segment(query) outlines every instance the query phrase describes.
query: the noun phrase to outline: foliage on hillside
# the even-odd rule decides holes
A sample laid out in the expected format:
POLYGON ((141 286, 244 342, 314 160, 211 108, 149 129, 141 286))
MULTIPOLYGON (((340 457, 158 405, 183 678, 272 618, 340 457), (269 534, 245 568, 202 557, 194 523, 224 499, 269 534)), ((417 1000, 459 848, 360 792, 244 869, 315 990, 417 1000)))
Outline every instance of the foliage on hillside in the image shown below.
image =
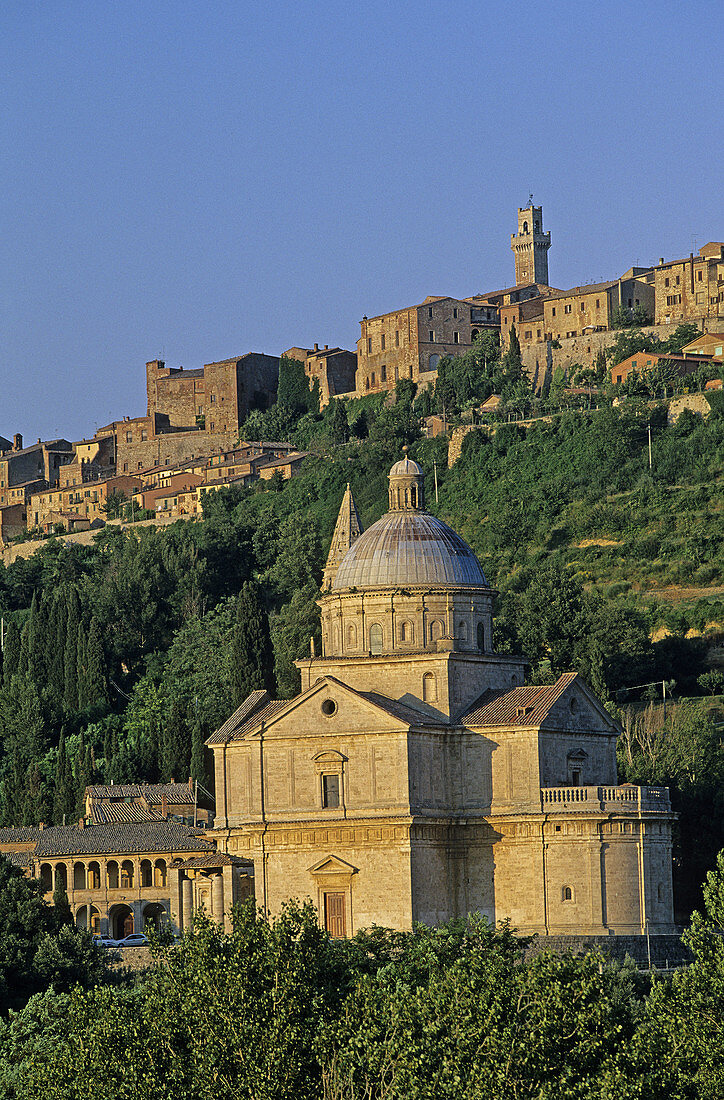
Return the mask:
POLYGON ((135 985, 39 994, 0 1027, 0 1090, 10 1100, 32 1096, 39 1100, 121 1100, 134 1095, 192 1100, 481 1100, 577 1098, 581 1100, 708 1100, 722 1093, 724 1054, 720 1024, 724 1003, 724 950, 720 933, 723 924, 724 858, 707 882, 705 914, 696 914, 686 937, 694 963, 663 982, 639 975, 630 964, 614 964, 598 951, 579 956, 541 954, 526 960, 524 946, 504 925, 496 930, 479 917, 404 933, 375 928, 348 941, 333 941, 320 927, 313 909, 292 904, 271 924, 249 907, 236 911, 231 933, 202 918, 178 946, 157 950, 157 966, 135 985))

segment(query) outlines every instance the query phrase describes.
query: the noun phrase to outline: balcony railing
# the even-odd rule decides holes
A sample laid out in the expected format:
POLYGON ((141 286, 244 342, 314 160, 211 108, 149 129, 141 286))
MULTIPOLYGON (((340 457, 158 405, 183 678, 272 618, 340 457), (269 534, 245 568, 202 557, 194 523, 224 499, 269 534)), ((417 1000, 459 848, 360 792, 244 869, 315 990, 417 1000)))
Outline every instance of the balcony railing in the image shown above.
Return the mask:
POLYGON ((592 812, 603 811, 607 812, 640 810, 670 812, 669 790, 665 787, 644 787, 623 785, 625 786, 580 786, 541 788, 541 808, 544 813, 587 811, 592 812))

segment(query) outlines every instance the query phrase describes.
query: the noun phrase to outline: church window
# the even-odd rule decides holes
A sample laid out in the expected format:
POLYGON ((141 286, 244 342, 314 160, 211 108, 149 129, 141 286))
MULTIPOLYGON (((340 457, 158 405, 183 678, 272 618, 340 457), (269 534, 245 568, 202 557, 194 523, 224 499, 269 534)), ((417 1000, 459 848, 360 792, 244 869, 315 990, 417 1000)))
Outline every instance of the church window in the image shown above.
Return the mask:
POLYGON ((423 700, 429 702, 437 701, 437 686, 435 674, 428 672, 423 675, 423 700))
POLYGON ((458 637, 463 641, 467 641, 468 635, 467 624, 464 620, 458 623, 458 637))
POLYGON ((430 640, 433 642, 442 637, 444 632, 443 623, 439 620, 433 620, 430 625, 430 640))
POLYGON ((322 804, 323 808, 339 808, 340 804, 340 776, 337 774, 324 774, 321 776, 322 784, 322 804))
POLYGON ((357 632, 355 624, 348 624, 347 631, 347 644, 349 648, 356 648, 357 644, 357 632))
POLYGON ((330 717, 336 713, 337 709, 337 705, 335 701, 328 698, 323 701, 321 705, 321 710, 325 716, 330 717))
POLYGON ((370 649, 371 653, 376 654, 381 653, 383 648, 383 630, 381 625, 377 623, 373 623, 370 627, 369 637, 370 649))
POLYGON ((480 651, 484 651, 485 647, 485 636, 484 625, 481 621, 477 625, 477 646, 480 651))
POLYGON ((574 899, 574 895, 573 888, 567 885, 562 887, 562 898, 563 902, 572 902, 574 899))
POLYGON ((414 628, 412 622, 406 620, 401 623, 400 630, 400 641, 406 643, 411 643, 414 639, 414 628))

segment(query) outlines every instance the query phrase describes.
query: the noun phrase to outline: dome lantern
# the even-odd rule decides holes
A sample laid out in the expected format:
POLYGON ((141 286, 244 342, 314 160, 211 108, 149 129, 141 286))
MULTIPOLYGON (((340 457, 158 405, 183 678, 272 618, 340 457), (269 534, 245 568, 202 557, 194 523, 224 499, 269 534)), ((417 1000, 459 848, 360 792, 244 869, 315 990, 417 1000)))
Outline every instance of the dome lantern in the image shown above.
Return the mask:
POLYGON ((408 457, 406 445, 403 449, 405 453, 404 458, 393 465, 389 474, 389 512, 412 511, 425 511, 424 492, 424 472, 418 463, 408 457))

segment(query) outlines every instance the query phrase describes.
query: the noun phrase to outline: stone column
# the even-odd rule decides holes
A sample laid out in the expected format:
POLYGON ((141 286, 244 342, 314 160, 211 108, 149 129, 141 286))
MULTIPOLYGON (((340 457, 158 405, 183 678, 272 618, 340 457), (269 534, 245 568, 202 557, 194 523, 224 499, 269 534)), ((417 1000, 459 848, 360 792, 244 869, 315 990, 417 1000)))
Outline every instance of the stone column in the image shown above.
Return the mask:
POLYGON ((212 878, 211 901, 212 913, 214 917, 220 924, 224 925, 224 913, 225 903, 223 878, 221 872, 212 878))
POLYGON ((174 868, 169 867, 167 871, 168 878, 167 879, 170 890, 170 911, 169 916, 172 924, 179 933, 183 930, 183 906, 181 892, 181 873, 174 868))
POLYGON ((191 930, 193 919, 193 883, 188 877, 184 877, 181 882, 182 900, 182 926, 184 932, 191 930))
POLYGON ((231 931, 232 926, 231 909, 237 899, 234 896, 234 879, 233 877, 234 867, 230 865, 224 867, 222 871, 224 907, 224 927, 226 931, 231 931))

